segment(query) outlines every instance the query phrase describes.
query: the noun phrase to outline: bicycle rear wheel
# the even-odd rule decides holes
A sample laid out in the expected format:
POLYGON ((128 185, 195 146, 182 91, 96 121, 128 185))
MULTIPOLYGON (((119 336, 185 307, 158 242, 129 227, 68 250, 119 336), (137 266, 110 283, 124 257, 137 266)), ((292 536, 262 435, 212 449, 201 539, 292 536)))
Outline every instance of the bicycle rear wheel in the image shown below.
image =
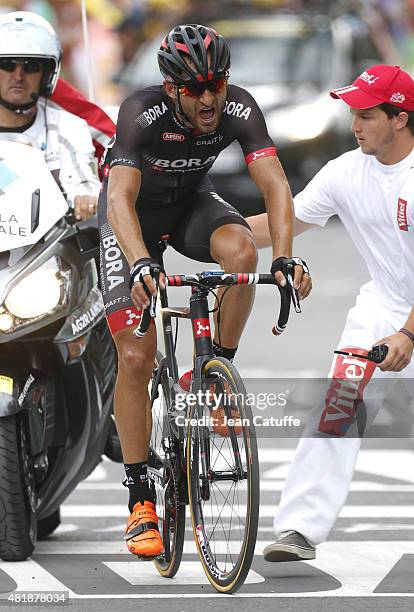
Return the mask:
POLYGON ((254 554, 257 533, 259 510, 259 472, 256 437, 251 410, 248 404, 244 385, 235 367, 226 359, 217 357, 207 362, 200 382, 201 400, 191 407, 187 433, 187 472, 189 501, 194 537, 200 559, 207 577, 216 590, 223 593, 234 592, 242 586, 248 574, 254 554))
POLYGON ((148 473, 151 484, 156 496, 156 508, 159 519, 159 527, 163 540, 165 552, 153 561, 162 577, 172 578, 178 570, 181 562, 185 535, 185 479, 182 468, 183 460, 183 443, 174 435, 169 418, 169 412, 171 408, 171 395, 169 385, 167 369, 159 365, 163 356, 158 351, 155 362, 151 388, 153 422, 148 463, 148 473))

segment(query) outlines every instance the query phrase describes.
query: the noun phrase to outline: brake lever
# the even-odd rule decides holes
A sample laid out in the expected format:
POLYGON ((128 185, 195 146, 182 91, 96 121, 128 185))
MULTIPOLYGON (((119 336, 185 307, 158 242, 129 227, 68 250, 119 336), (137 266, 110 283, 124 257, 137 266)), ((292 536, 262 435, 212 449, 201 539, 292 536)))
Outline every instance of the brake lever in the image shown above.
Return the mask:
POLYGON ((293 276, 294 266, 289 264, 287 267, 287 281, 289 289, 291 295, 292 303, 296 313, 301 313, 300 301, 299 296, 298 290, 294 286, 294 278, 293 276))
POLYGON ((154 275, 153 280, 157 289, 157 293, 155 296, 151 294, 148 295, 150 302, 149 306, 143 311, 140 323, 138 325, 133 331, 134 337, 140 338, 144 337, 148 329, 151 319, 156 319, 156 308, 158 293, 159 282, 159 278, 160 270, 154 270, 154 275))
POLYGON ((159 270, 155 270, 153 280, 157 290, 157 294, 155 296, 151 294, 150 297, 149 313, 151 318, 155 318, 156 316, 156 307, 158 294, 159 282, 159 276, 160 272, 159 270))

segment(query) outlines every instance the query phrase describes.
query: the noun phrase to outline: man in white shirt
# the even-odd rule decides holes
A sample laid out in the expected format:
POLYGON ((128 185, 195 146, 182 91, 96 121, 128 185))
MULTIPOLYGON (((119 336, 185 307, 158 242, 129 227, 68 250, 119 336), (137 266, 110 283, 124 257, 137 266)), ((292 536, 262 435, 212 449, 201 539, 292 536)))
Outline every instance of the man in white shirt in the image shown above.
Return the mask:
POLYGON ((48 22, 34 13, 20 11, 0 15, 0 139, 9 139, 20 140, 43 151, 47 165, 73 208, 78 219, 86 219, 96 213, 97 197, 99 193, 100 183, 95 172, 94 149, 87 123, 78 117, 60 108, 49 100, 55 89, 59 75, 62 55, 61 46, 56 34, 48 22))
MULTIPOLYGON (((359 147, 326 164, 295 200, 296 235, 315 225, 324 226, 332 215, 337 214, 348 231, 367 265, 372 280, 362 287, 354 307, 349 311, 338 349, 358 355, 362 358, 336 355, 332 365, 328 390, 322 407, 316 407, 296 451, 275 517, 274 528, 277 540, 265 548, 264 557, 268 562, 289 561, 315 558, 315 546, 326 539, 346 499, 363 433, 358 429, 357 410, 364 399, 368 426, 372 422, 381 404, 381 399, 369 383, 371 379, 402 378, 409 392, 413 396, 414 363, 412 359, 414 338, 414 82, 408 74, 396 66, 376 65, 363 72, 352 85, 331 92, 332 97, 341 99, 351 107, 352 129, 359 147), (378 365, 363 358, 376 343, 388 346, 387 357, 378 365), (350 402, 350 389, 354 394, 350 402)), ((265 214, 248 219, 259 246, 269 246, 265 214)))

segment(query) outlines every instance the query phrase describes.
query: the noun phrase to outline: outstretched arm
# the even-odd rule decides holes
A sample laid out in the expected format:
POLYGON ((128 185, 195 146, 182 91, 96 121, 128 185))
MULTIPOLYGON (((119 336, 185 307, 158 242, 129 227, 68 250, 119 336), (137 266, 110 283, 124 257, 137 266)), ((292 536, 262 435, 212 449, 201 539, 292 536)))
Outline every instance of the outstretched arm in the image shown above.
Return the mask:
MULTIPOLYGON (((271 241, 267 213, 264 213, 246 218, 246 219, 251 229, 258 249, 266 248, 271 246, 271 241)), ((294 237, 313 227, 313 225, 304 222, 295 217, 294 224, 294 237)))

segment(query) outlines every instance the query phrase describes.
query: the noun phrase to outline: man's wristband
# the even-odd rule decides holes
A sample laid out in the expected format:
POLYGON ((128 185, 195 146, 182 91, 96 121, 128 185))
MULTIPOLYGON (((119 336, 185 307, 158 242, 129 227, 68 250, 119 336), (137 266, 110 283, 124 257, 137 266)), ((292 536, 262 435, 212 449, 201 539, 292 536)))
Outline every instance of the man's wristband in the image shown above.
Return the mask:
POLYGON ((413 343, 414 345, 414 334, 405 328, 402 328, 398 331, 401 333, 402 333, 408 337, 413 343))

